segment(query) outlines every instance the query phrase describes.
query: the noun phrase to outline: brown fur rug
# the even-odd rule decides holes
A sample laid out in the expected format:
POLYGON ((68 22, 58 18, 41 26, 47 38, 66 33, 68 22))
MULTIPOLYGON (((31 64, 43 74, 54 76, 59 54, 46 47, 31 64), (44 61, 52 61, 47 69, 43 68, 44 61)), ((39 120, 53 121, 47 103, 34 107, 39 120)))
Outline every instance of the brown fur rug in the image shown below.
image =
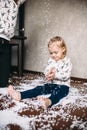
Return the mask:
MULTIPOLYGON (((7 88, 0 88, 0 130, 87 130, 87 83, 83 83, 71 81, 71 87, 68 96, 59 101, 59 103, 58 103, 52 107, 44 110, 41 106, 42 106, 42 104, 34 98, 30 99, 26 99, 19 102, 15 101, 9 96, 7 94, 7 88)), ((21 78, 16 77, 16 76, 11 77, 9 82, 13 83, 16 90, 18 91, 22 91, 33 88, 44 83, 44 80, 43 75, 33 74, 29 74, 31 73, 27 74, 23 74, 25 75, 21 78)))

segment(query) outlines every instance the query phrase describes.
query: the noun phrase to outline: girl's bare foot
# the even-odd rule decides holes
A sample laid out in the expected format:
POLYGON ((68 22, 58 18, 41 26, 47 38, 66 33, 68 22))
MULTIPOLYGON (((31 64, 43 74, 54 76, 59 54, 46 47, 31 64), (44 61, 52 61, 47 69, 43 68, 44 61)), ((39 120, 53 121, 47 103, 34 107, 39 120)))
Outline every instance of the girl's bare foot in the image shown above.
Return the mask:
POLYGON ((37 98, 42 104, 42 108, 47 109, 52 103, 50 99, 46 98, 45 98, 38 96, 37 98))
POLYGON ((8 88, 8 95, 9 95, 15 100, 20 101, 21 99, 21 97, 20 92, 19 92, 14 89, 12 85, 11 84, 8 88))

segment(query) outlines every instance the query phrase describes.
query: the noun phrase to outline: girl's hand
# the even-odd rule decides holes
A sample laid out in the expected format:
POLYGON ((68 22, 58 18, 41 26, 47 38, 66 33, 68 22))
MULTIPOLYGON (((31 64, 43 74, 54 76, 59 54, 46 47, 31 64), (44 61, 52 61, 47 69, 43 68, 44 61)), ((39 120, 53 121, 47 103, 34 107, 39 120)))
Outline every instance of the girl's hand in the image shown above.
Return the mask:
POLYGON ((18 1, 20 0, 14 0, 17 5, 18 3, 18 1))
POLYGON ((56 72, 55 68, 51 68, 49 74, 48 72, 47 79, 48 81, 53 80, 53 79, 55 76, 55 72, 56 72))

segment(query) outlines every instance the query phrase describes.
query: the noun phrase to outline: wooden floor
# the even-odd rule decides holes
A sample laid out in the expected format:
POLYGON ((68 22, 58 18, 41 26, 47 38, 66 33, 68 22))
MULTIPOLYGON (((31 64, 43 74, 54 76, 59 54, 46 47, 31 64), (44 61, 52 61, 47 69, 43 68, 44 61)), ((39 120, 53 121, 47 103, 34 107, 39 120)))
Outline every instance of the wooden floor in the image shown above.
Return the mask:
MULTIPOLYGON (((41 104, 38 104, 36 98, 29 99, 23 100, 19 103, 21 107, 22 108, 18 109, 19 105, 7 95, 2 93, 0 93, 0 113, 1 111, 0 120, 0 130, 41 130, 87 130, 87 83, 80 81, 71 80, 71 89, 70 94, 56 105, 51 108, 49 108, 45 110, 41 108, 41 104), (5 120, 4 112, 6 112, 7 111, 5 110, 10 111, 10 110, 16 112, 17 115, 18 113, 18 117, 22 117, 20 119, 22 118, 22 120, 21 120, 17 122, 10 122, 10 121, 4 126, 2 121, 5 120), (23 119, 26 121, 25 126, 22 124, 23 119), (2 118, 1 116, 2 114, 2 118)), ((26 86, 29 84, 32 86, 33 83, 38 83, 37 80, 38 78, 41 84, 43 81, 43 74, 37 73, 25 73, 24 72, 23 77, 18 77, 15 75, 11 75, 11 78, 9 79, 9 83, 13 84, 16 90, 17 89, 19 92, 22 88, 23 90, 23 85, 26 86)), ((9 118, 11 116, 10 114, 9 118)))

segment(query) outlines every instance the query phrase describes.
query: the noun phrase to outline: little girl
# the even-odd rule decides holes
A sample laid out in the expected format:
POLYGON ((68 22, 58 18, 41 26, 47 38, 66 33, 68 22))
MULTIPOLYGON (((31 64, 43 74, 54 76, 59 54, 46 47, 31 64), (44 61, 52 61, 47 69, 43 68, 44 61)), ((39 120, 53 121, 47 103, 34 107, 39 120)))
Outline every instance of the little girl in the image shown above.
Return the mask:
POLYGON ((45 84, 42 86, 38 86, 30 90, 25 91, 21 92, 16 91, 11 85, 8 88, 8 94, 14 99, 18 101, 22 100, 23 99, 28 98, 37 97, 37 98, 40 102, 44 104, 43 107, 46 108, 50 107, 55 104, 59 102, 59 100, 68 95, 69 91, 70 81, 71 72, 72 68, 72 64, 70 60, 66 55, 67 51, 67 49, 66 45, 64 41, 61 37, 58 36, 51 38, 48 44, 48 48, 50 55, 50 59, 48 61, 47 67, 46 67, 44 72, 46 79, 46 84, 45 84), (49 94, 51 95, 47 98, 45 98, 41 96, 39 96, 44 94, 49 94))

